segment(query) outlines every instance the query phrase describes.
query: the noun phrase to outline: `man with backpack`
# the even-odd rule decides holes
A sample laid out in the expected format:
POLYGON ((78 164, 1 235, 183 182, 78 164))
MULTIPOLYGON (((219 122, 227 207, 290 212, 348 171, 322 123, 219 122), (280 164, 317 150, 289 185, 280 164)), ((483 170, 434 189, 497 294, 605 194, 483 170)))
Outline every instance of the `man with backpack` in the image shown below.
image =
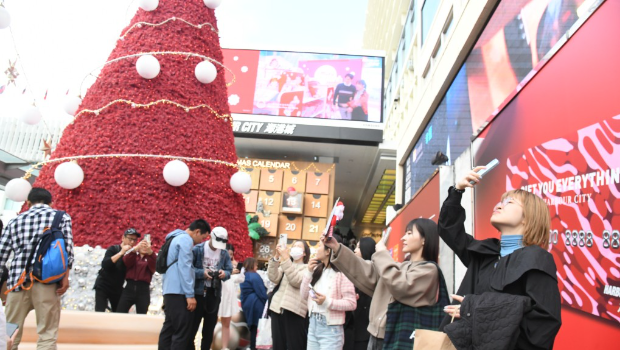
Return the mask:
POLYGON ((165 320, 159 338, 158 350, 185 349, 191 341, 191 326, 193 318, 192 312, 196 309, 196 301, 194 291, 195 277, 192 262, 193 258, 192 247, 204 240, 211 231, 209 224, 204 219, 198 219, 191 223, 185 231, 178 229, 168 234, 165 242, 158 255, 156 263, 156 271, 163 274, 163 289, 165 320))
POLYGON ((68 275, 74 261, 71 219, 68 214, 51 208, 52 196, 50 192, 42 188, 32 188, 27 199, 28 210, 11 220, 4 230, 0 239, 0 268, 5 269, 11 250, 15 255, 10 267, 7 288, 11 291, 8 295, 6 305, 6 321, 20 325, 12 350, 16 350, 21 340, 24 320, 32 308, 36 312, 38 340, 36 349, 56 349, 56 344, 61 308, 60 298, 67 290, 69 286, 68 275))

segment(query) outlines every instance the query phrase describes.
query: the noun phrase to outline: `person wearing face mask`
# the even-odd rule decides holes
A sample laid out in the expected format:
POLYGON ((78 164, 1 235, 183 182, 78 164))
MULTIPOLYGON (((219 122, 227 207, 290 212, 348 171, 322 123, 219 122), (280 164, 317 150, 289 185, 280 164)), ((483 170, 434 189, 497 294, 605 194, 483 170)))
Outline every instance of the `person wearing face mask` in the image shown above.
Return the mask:
POLYGON ((307 305, 304 300, 299 300, 300 287, 310 255, 310 249, 307 243, 301 239, 293 243, 290 251, 285 247, 277 246, 275 255, 268 266, 267 272, 269 280, 278 285, 277 290, 273 295, 269 308, 271 315, 273 346, 273 350, 298 350, 306 349, 307 341, 308 322, 306 317, 307 313, 307 305))
POLYGON ((527 191, 513 190, 503 194, 499 203, 495 206, 490 220, 492 225, 500 232, 500 239, 477 240, 465 232, 465 210, 460 204, 463 191, 479 184, 481 177, 477 172, 485 167, 476 167, 451 188, 447 198, 442 206, 439 218, 439 234, 444 241, 455 253, 466 267, 467 271, 454 298, 456 304, 446 307, 446 314, 455 314, 456 321, 449 325, 451 317, 447 315, 441 326, 448 335, 458 332, 459 336, 453 339, 454 345, 459 347, 459 342, 467 340, 466 333, 470 339, 480 339, 489 336, 493 339, 508 339, 508 343, 494 347, 505 349, 552 349, 555 338, 561 326, 561 302, 556 275, 557 270, 553 257, 548 251, 550 228, 549 210, 543 199, 527 191), (512 329, 502 327, 502 334, 490 333, 497 330, 495 324, 500 317, 506 325, 509 316, 514 317, 512 329), (501 309, 501 315, 493 312, 501 309))
POLYGON ((409 260, 401 263, 394 261, 382 240, 377 243, 370 261, 364 260, 333 239, 327 240, 323 237, 324 244, 332 249, 332 261, 354 284, 361 292, 372 296, 369 312, 369 322, 367 330, 370 334, 367 350, 394 349, 412 349, 414 340, 410 338, 415 329, 426 329, 437 330, 443 317, 442 310, 449 302, 449 297, 442 271, 437 265, 439 250, 439 237, 437 233, 437 226, 431 219, 419 218, 409 222, 401 239, 403 252, 410 255, 409 260))

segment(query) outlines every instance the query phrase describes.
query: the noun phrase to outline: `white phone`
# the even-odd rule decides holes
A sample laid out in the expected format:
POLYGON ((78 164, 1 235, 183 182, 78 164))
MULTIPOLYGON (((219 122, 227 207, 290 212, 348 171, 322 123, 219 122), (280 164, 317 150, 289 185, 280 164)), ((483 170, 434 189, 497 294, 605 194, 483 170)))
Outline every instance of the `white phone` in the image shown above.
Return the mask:
MULTIPOLYGON (((486 165, 485 168, 477 172, 481 177, 481 178, 487 173, 493 169, 498 165, 499 165, 499 161, 498 159, 494 159, 486 165)), ((471 180, 470 183, 472 185, 476 183, 475 181, 471 180)))
POLYGON ((283 248, 286 248, 288 240, 288 235, 286 234, 280 234, 279 239, 278 245, 283 248))
POLYGON ((384 245, 385 244, 387 243, 387 242, 392 229, 392 227, 389 227, 384 231, 382 239, 384 245))
POLYGON ((313 299, 316 298, 316 293, 312 285, 313 284, 309 284, 309 294, 313 299))
POLYGON ((149 243, 151 243, 151 236, 150 234, 146 234, 144 238, 144 240, 148 242, 149 243))

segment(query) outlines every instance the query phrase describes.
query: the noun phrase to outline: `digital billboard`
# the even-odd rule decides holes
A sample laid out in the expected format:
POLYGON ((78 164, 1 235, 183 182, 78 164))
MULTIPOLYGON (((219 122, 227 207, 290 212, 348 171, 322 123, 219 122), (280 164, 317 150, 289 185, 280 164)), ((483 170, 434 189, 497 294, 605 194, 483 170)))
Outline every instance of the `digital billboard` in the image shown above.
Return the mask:
POLYGON ((475 215, 476 239, 499 237, 489 221, 494 206, 506 190, 521 189, 537 194, 547 203, 551 217, 551 235, 548 250, 553 255, 557 268, 557 277, 562 303, 562 325, 555 344, 557 349, 594 349, 610 347, 609 340, 620 337, 620 102, 617 85, 620 74, 620 46, 608 44, 606 40, 620 35, 620 24, 617 20, 620 9, 620 2, 607 1, 569 38, 567 42, 540 70, 510 103, 506 105, 478 137, 474 164, 485 164, 493 158, 499 159, 501 165, 487 174, 475 192, 475 215))
POLYGON ((535 72, 547 54, 562 44, 561 38, 580 18, 587 17, 598 4, 598 1, 572 0, 519 0, 500 2, 471 52, 454 79, 440 104, 407 158, 404 181, 405 189, 405 201, 408 201, 417 190, 433 173, 438 167, 431 163, 438 150, 449 157, 448 165, 470 146, 471 136, 501 109, 503 105, 519 90, 520 84, 535 72))
POLYGON ((382 116, 383 57, 361 56, 332 54, 273 51, 223 49, 224 65, 232 71, 226 73, 228 82, 235 82, 228 87, 229 104, 232 113, 289 117, 355 121, 381 123, 382 116))

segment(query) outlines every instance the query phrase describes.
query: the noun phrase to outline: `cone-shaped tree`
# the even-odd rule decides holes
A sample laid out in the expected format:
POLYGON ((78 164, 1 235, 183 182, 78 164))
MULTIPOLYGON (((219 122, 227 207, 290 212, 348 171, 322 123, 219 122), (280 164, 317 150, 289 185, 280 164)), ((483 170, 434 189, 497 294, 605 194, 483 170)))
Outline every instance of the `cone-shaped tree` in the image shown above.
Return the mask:
MULTIPOLYGON (((160 0, 158 8, 149 12, 140 9, 129 25, 123 30, 124 38, 119 40, 97 80, 86 93, 74 122, 67 127, 51 159, 84 155, 133 154, 202 158, 236 164, 237 160, 230 120, 224 69, 218 62, 223 62, 214 11, 206 7, 201 0, 160 0), (217 78, 210 85, 199 82, 194 73, 196 65, 205 59, 195 56, 168 53, 154 55, 160 62, 161 70, 158 76, 150 80, 142 78, 136 71, 137 57, 122 57, 149 52, 188 52, 206 56, 216 61, 217 78), (97 110, 120 98, 144 105, 161 99, 177 102, 180 106, 169 103, 154 104, 147 108, 121 102, 114 103, 96 113, 79 111, 97 110), (192 109, 183 108, 201 105, 211 106, 192 109), (167 23, 155 26, 140 23, 159 24, 169 19, 167 23)), ((190 171, 189 181, 180 187, 169 186, 163 178, 163 168, 172 159, 121 157, 117 158, 90 158, 77 161, 84 171, 84 182, 74 190, 62 189, 54 181, 54 170, 60 163, 55 162, 43 166, 35 185, 52 191, 55 208, 66 210, 73 218, 73 232, 76 245, 106 246, 118 243, 123 231, 132 226, 142 234, 151 233, 154 244, 160 247, 166 234, 176 228, 185 229, 195 219, 204 218, 213 226, 224 226, 241 259, 252 255, 242 196, 233 192, 229 185, 230 177, 238 170, 229 165, 195 161, 186 161, 190 171)))

